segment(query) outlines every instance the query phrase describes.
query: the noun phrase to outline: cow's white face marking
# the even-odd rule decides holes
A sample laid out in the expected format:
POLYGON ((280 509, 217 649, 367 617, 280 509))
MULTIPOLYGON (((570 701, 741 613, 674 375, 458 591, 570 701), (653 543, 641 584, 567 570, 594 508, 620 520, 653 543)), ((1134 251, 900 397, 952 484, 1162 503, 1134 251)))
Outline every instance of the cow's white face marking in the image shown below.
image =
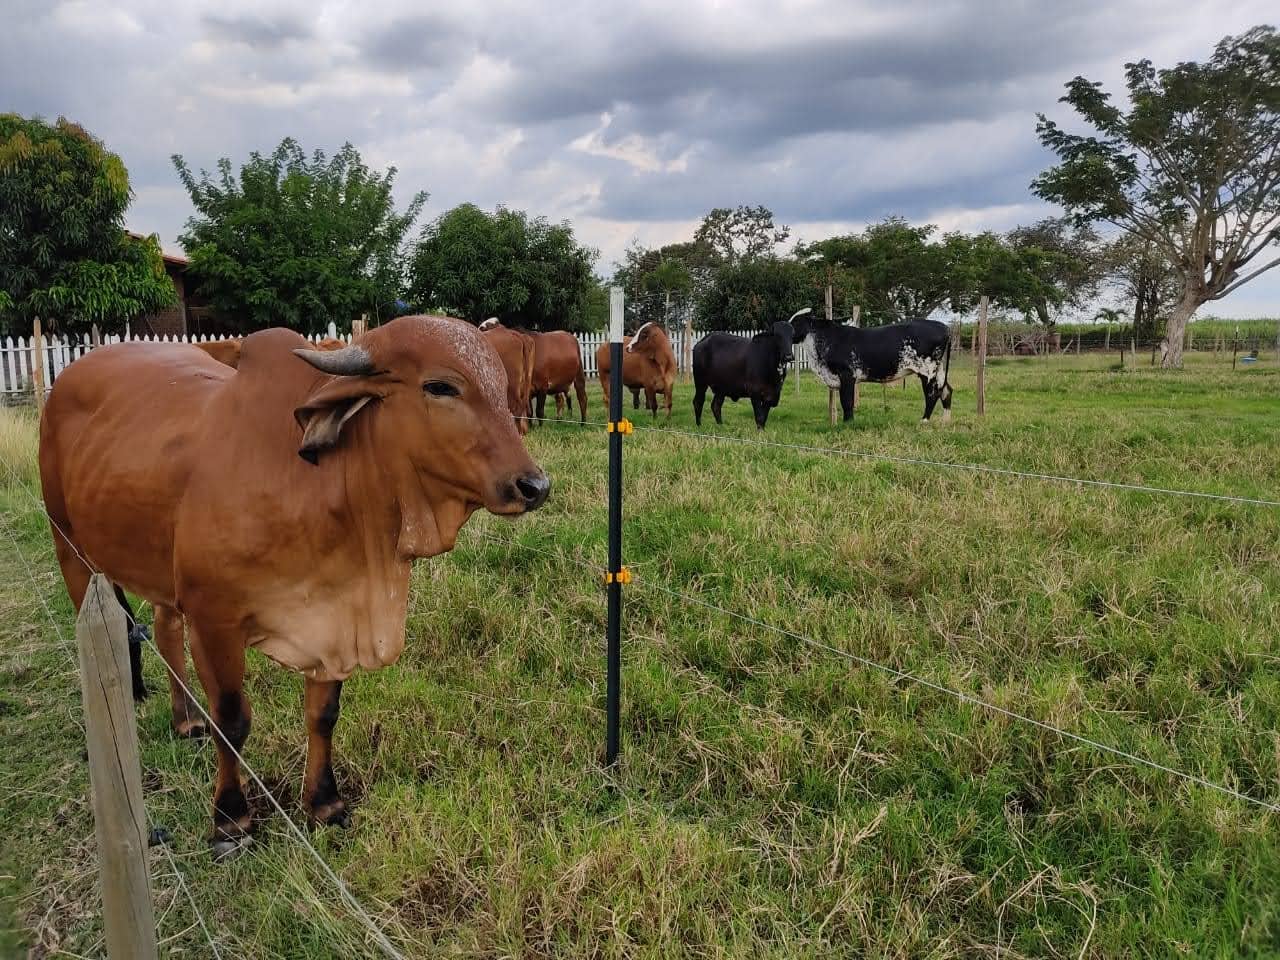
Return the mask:
POLYGON ((495 327, 500 323, 497 317, 492 317, 487 319, 478 326, 481 331, 486 331, 495 327))
POLYGON ((626 352, 634 352, 634 348, 644 330, 654 322, 650 321, 641 326, 632 337, 626 348, 626 352))

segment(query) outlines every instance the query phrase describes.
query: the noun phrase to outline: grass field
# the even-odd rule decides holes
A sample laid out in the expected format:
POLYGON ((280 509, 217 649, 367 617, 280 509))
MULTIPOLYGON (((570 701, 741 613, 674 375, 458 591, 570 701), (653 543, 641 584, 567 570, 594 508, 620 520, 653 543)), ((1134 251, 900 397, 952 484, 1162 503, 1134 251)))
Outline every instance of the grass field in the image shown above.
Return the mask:
MULTIPOLYGON (((533 432, 528 443, 556 484, 547 508, 515 523, 478 515, 450 555, 418 565, 404 657, 395 667, 348 682, 336 738, 339 777, 356 809, 350 830, 314 832, 312 841, 406 954, 499 957, 1272 957, 1280 955, 1280 816, 1123 760, 662 592, 687 594, 1262 799, 1280 802, 1280 509, 1111 490, 638 432, 626 441, 626 555, 638 578, 625 594, 623 763, 601 771, 604 591, 588 568, 604 563, 606 441, 602 429, 558 424, 533 432)), ((866 389, 856 424, 827 427, 825 387, 791 383, 764 436, 775 440, 1280 500, 1280 371, 1274 361, 1236 372, 1198 356, 1184 372, 1115 371, 1087 356, 991 362, 987 419, 973 415, 973 370, 957 365, 955 421, 921 428, 919 386, 866 389)), ((44 605, 69 643, 74 625, 42 518, 26 490, 5 475, 0 486, 0 922, 0 953, 101 956, 92 829, 75 672, 44 605)), ((171 856, 152 850, 153 884, 166 956, 213 955, 175 872, 181 874, 224 958, 374 956, 358 924, 262 801, 257 842, 232 864, 212 864, 205 848, 213 750, 171 737, 162 664, 147 652, 151 697, 138 712, 149 817, 172 833, 171 856)), ((296 816, 304 756, 300 680, 252 654, 248 692, 255 712, 246 758, 296 816)), ((35 491, 33 420, 9 413, 0 422, 0 454, 35 491)), ((726 426, 703 431, 755 438, 748 405, 726 405, 726 426)), ((687 386, 676 394, 676 426, 693 428, 687 386)), ((590 419, 602 419, 596 385, 590 419)))

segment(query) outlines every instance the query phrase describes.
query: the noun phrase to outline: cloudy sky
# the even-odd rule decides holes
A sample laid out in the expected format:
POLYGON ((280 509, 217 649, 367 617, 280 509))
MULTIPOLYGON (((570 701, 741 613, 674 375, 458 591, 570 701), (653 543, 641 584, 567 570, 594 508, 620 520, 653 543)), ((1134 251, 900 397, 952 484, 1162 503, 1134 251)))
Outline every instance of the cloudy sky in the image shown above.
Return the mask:
MULTIPOLYGON (((1005 0, 702 0, 558 3, 323 2, 3 0, 5 28, 0 34, 0 109, 78 120, 124 157, 137 195, 128 219, 133 230, 158 233, 169 251, 191 210, 168 157, 179 152, 197 169, 274 147, 285 134, 330 152, 349 139, 373 166, 397 166, 399 193, 429 190, 428 218, 462 201, 507 204, 574 224, 581 238, 600 249, 605 274, 630 240, 656 244, 687 238, 702 214, 714 206, 764 203, 801 239, 815 239, 895 214, 955 229, 1004 229, 1053 212, 1029 195, 1028 183, 1048 162, 1033 133, 1037 110, 1062 115, 1062 83, 1079 73, 1119 89, 1123 62, 1146 56, 1160 65, 1207 57, 1218 38, 1276 18, 1274 1, 1077 0, 1073 3, 1005 0)), ((1279 270, 1215 306, 1220 315, 1280 314, 1279 270)))

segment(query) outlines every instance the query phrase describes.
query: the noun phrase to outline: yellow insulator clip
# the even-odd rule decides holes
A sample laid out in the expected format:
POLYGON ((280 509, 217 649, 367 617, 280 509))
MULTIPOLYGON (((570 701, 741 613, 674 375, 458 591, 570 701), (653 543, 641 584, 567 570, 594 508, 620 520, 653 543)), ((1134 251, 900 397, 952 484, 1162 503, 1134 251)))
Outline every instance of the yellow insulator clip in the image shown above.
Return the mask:
POLYGON ((606 586, 615 582, 622 585, 630 584, 632 581, 632 575, 629 569, 624 566, 617 572, 607 572, 603 574, 606 586))
POLYGON ((608 422, 606 425, 606 432, 611 433, 616 431, 624 435, 632 434, 634 430, 634 426, 630 420, 625 418, 616 422, 608 422))

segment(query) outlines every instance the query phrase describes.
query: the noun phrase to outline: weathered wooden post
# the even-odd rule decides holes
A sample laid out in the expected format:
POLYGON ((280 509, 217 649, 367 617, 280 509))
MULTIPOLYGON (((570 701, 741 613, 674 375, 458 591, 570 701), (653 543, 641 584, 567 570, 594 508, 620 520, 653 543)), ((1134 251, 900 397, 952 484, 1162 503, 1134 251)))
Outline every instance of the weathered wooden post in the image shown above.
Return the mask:
POLYGON ((109 580, 97 573, 91 579, 77 619, 76 627, 98 853, 104 929, 108 957, 112 960, 150 960, 157 957, 156 931, 147 865, 148 837, 145 817, 125 618, 109 580))
POLYGON ((1110 346, 1111 329, 1109 325, 1105 328, 1104 343, 1104 353, 1108 353, 1110 346))
POLYGON ((976 362, 977 379, 976 383, 977 403, 977 413, 981 416, 985 416, 985 364, 987 355, 988 335, 988 320, 989 298, 986 294, 980 298, 977 334, 978 340, 976 362))
POLYGON ((40 319, 37 315, 33 321, 33 327, 31 345, 34 398, 38 414, 42 415, 45 402, 44 349, 44 341, 40 319))

